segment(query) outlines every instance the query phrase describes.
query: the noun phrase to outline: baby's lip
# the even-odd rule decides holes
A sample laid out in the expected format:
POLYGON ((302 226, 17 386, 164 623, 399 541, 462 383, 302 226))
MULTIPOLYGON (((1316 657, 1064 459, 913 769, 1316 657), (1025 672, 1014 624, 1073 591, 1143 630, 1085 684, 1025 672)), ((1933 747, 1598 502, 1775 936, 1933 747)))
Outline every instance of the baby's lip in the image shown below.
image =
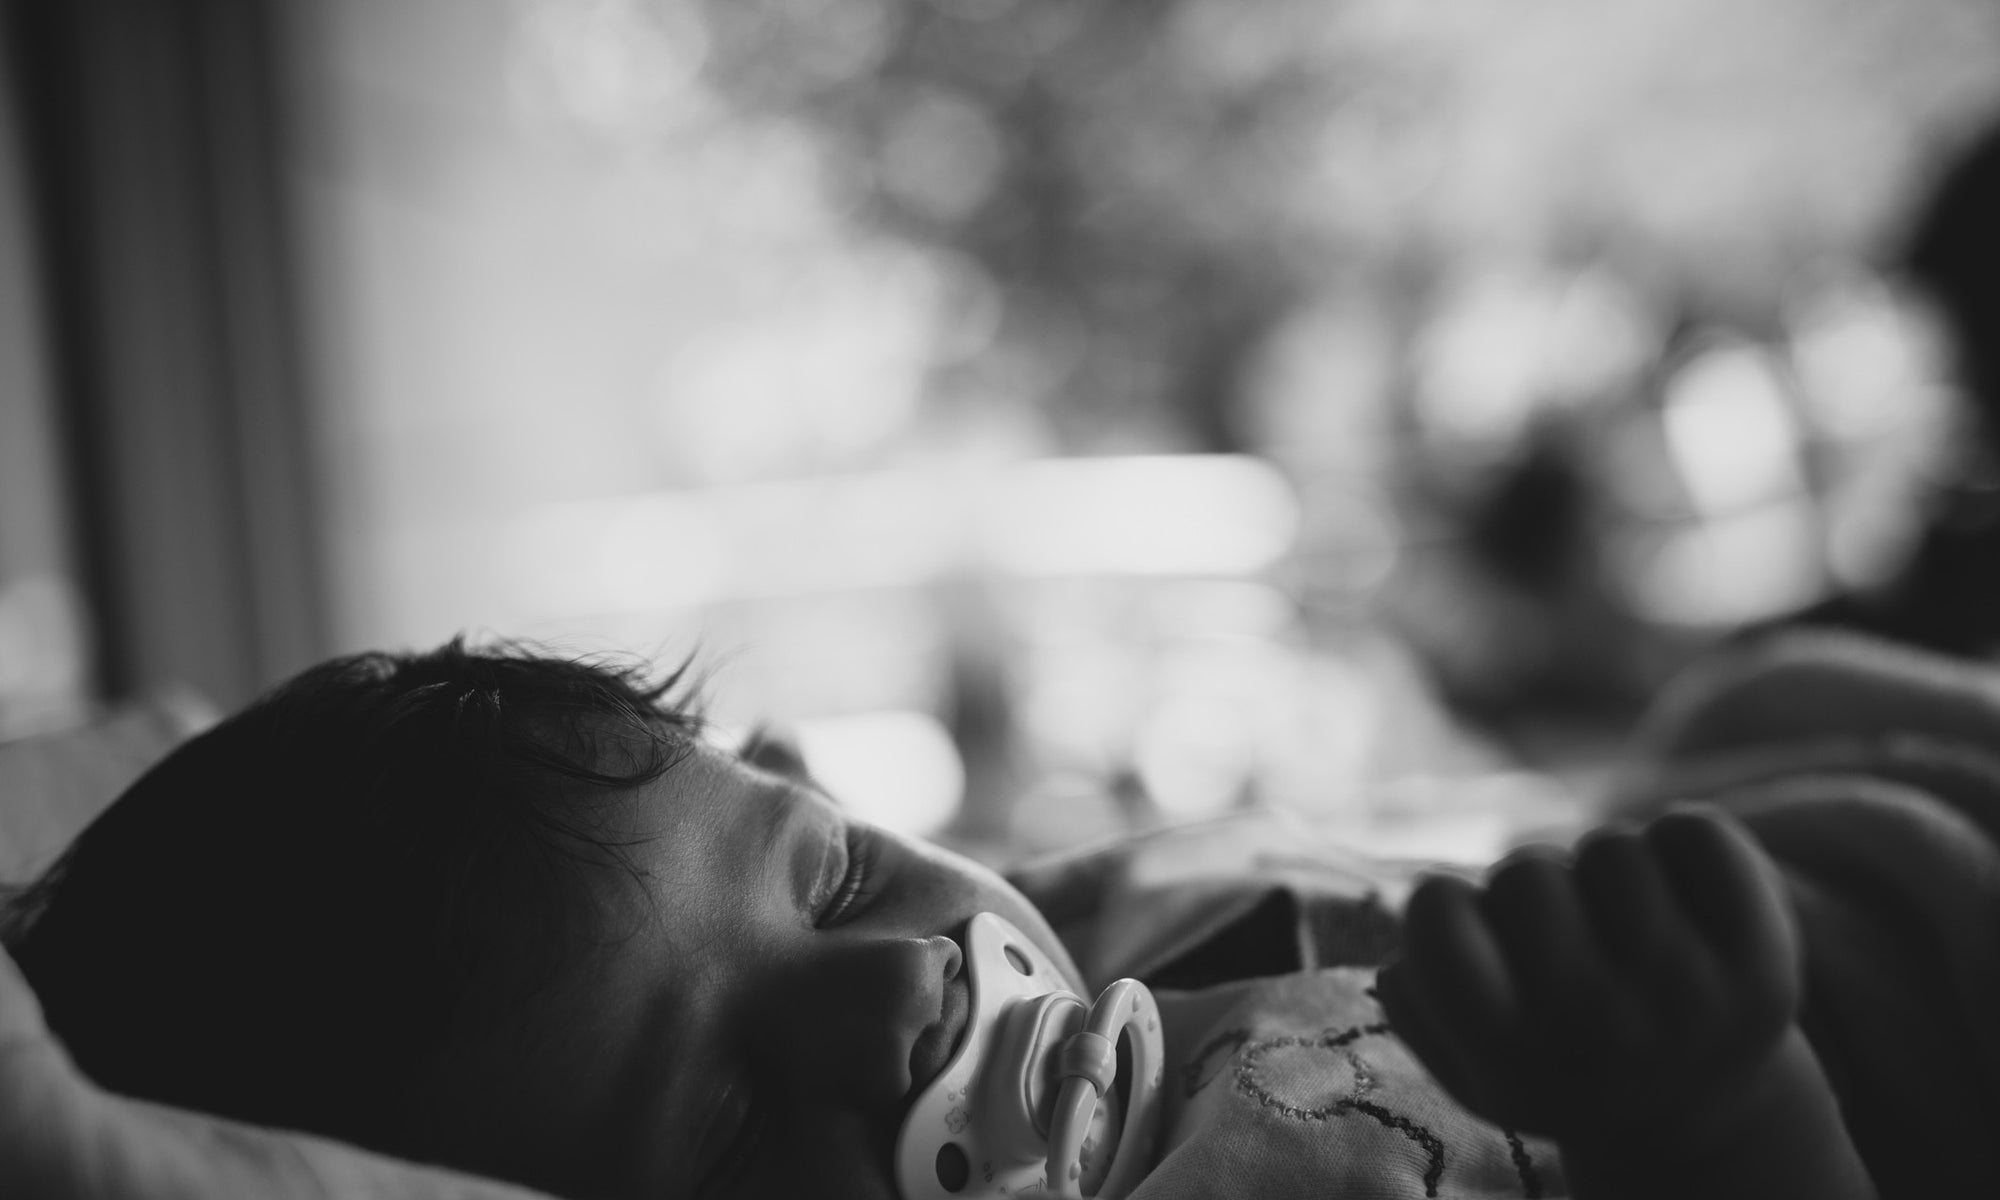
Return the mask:
POLYGON ((943 985, 940 1018, 919 1034, 912 1047, 910 1064, 912 1083, 909 1095, 914 1098, 932 1083, 950 1063, 964 1040, 970 1021, 970 999, 968 973, 963 967, 955 977, 943 985))

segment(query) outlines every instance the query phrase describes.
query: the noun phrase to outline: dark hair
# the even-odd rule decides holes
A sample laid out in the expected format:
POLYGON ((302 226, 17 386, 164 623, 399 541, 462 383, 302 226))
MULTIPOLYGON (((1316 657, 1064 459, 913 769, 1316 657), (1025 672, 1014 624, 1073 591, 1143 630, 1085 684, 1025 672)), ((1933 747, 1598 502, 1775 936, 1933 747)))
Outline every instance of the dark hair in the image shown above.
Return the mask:
POLYGON ((86 1073, 111 1090, 408 1153, 393 1097, 456 1036, 492 1018, 565 953, 585 889, 576 876, 594 866, 629 869, 621 842, 598 820, 611 793, 660 777, 685 755, 699 731, 700 711, 681 686, 687 666, 654 683, 639 667, 543 656, 511 643, 475 649, 459 639, 426 654, 345 656, 312 668, 181 747, 133 784, 9 910, 5 940, 43 1004, 51 1027, 86 1073))

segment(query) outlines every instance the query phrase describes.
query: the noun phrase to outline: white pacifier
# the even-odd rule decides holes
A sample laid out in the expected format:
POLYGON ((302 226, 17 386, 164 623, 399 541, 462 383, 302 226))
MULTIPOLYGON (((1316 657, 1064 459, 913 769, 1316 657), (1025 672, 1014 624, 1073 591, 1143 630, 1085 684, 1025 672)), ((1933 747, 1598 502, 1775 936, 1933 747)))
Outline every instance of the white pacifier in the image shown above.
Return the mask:
POLYGON ((971 918, 963 947, 971 1005, 961 1045, 937 1078, 917 1097, 903 1123, 896 1149, 896 1179, 903 1200, 977 1200, 1025 1193, 1081 1200, 1084 1186, 1097 1177, 1096 1200, 1119 1200, 1135 1186, 1149 1165, 1159 1117, 1164 1048, 1158 1010, 1147 987, 1132 978, 1115 981, 1089 1006, 1070 988, 1053 961, 1013 925, 989 911, 971 918), (1118 1119, 1118 1043, 1124 1034, 1128 1053, 1121 1123, 1118 1119))

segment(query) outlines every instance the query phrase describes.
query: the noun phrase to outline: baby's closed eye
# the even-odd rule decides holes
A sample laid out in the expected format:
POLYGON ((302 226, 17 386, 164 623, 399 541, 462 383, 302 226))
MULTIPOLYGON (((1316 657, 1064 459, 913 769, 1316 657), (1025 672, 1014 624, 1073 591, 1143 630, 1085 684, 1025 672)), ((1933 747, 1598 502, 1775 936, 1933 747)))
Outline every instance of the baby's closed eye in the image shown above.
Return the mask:
POLYGON ((874 894, 875 870, 880 850, 880 841, 869 827, 855 822, 843 822, 842 834, 838 839, 839 851, 835 858, 837 870, 826 873, 834 885, 814 905, 814 923, 817 928, 833 928, 860 914, 874 894))

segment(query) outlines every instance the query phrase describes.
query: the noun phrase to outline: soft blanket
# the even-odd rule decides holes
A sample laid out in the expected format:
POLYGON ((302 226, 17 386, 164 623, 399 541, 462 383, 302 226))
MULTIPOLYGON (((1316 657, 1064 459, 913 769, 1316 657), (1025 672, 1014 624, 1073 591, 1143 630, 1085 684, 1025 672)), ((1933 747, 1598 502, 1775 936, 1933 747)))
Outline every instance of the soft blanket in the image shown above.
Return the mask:
POLYGON ((1167 1041, 1162 1138, 1153 1168, 1131 1200, 1314 1197, 1373 1200, 1425 1197, 1534 1197, 1566 1195, 1559 1159, 1552 1144, 1495 1127, 1457 1105, 1390 1030, 1372 992, 1375 969, 1396 949, 1398 909, 1418 866, 1356 856, 1294 816, 1265 813, 1243 815, 1121 842, 1096 853, 1020 872, 1016 880, 1045 908, 1095 985, 1124 974, 1147 980, 1159 1001, 1167 1041))
MULTIPOLYGON (((2000 874, 2000 677, 1989 665, 1955 662, 1850 637, 1796 635, 1724 652, 1671 689, 1636 740, 1626 773, 1598 817, 1639 820, 1679 801, 1709 801, 1737 814, 1784 872, 1806 941, 1807 1000, 1801 1023, 1826 1064, 1854 1139, 1885 1197, 2000 1195, 2000 874)), ((1019 882, 1044 905, 1095 981, 1132 973, 1164 989, 1170 1053, 1191 1083, 1169 1093, 1167 1155, 1139 1196, 1462 1196, 1563 1194, 1560 1167, 1545 1144, 1488 1126, 1449 1101, 1382 1024, 1366 985, 1396 944, 1395 914, 1415 867, 1351 855, 1298 822, 1266 814, 1165 833, 1019 873, 1019 882)))
POLYGON ((1952 661, 1849 637, 1795 636, 1713 662, 1665 698, 1615 809, 1639 817, 1679 799, 1710 800, 1740 815, 1778 862, 1789 884, 1806 942, 1807 995, 1803 1026, 1829 1070, 1851 1133, 1884 1197, 2000 1195, 2000 876, 2000 676, 1988 665, 1952 661))

